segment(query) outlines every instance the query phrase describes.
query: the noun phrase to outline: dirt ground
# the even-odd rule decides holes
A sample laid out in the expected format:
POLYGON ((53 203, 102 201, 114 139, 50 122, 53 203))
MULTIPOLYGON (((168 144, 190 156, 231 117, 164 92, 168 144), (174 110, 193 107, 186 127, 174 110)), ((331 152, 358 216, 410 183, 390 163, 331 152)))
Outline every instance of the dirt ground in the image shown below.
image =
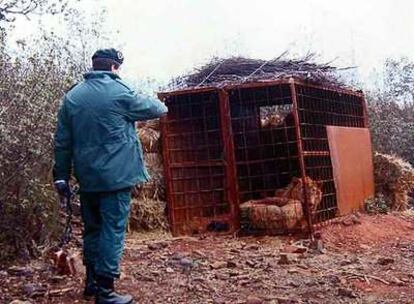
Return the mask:
MULTIPOLYGON (((293 237, 247 237, 219 236, 174 238, 166 234, 134 234, 129 236, 122 265, 124 274, 118 284, 119 290, 133 294, 137 303, 246 303, 250 304, 271 303, 414 303, 414 216, 410 214, 371 215, 354 215, 320 229, 321 241, 311 242, 293 237)), ((23 265, 0 268, 0 303, 87 303, 81 299, 82 274, 71 277, 57 275, 48 261, 40 260, 23 265)))

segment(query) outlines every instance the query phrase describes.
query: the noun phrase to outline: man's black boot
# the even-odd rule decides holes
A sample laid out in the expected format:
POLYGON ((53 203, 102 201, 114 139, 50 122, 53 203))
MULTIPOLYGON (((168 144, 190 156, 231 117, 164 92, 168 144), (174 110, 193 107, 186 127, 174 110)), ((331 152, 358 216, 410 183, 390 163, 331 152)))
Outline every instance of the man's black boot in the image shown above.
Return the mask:
POLYGON ((94 266, 86 266, 86 275, 85 286, 84 290, 83 295, 86 300, 89 300, 96 295, 97 291, 96 275, 95 274, 94 266))
POLYGON ((95 300, 95 304, 129 304, 133 303, 133 299, 131 295, 121 295, 115 292, 114 287, 114 280, 115 279, 101 276, 97 276, 98 289, 96 295, 95 300))

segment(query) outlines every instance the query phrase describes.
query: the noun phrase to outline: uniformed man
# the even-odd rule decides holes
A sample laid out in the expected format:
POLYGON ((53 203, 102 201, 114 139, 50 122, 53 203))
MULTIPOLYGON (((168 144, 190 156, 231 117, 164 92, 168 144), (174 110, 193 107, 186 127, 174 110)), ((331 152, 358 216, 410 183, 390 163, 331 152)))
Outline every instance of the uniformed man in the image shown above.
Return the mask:
POLYGON ((97 51, 92 58, 93 71, 84 74, 84 80, 71 89, 65 96, 58 115, 57 131, 55 137, 55 154, 54 181, 58 194, 63 196, 69 193, 70 189, 68 184, 73 164, 74 174, 80 185, 81 214, 84 223, 83 246, 84 263, 86 267, 86 285, 84 291, 85 298, 95 296, 96 303, 124 304, 133 302, 131 295, 120 295, 114 291, 114 279, 120 276, 120 261, 124 245, 125 230, 130 206, 130 187, 149 180, 149 176, 144 164, 142 148, 135 131, 135 122, 158 118, 167 112, 166 106, 158 100, 137 94, 119 77, 119 69, 124 59, 121 52, 114 49, 103 49, 97 51))

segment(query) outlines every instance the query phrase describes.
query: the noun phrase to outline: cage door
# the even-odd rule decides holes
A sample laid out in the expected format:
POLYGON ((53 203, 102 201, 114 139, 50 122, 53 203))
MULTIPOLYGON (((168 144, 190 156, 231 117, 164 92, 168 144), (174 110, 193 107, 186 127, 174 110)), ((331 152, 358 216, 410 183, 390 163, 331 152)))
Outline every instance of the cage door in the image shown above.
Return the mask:
POLYGON ((363 207, 363 203, 366 199, 374 196, 374 181, 371 143, 369 130, 365 128, 355 128, 347 127, 327 126, 328 139, 338 202, 338 215, 345 215, 361 209, 363 207))
POLYGON ((225 154, 225 145, 223 141, 223 126, 218 91, 199 93, 195 92, 183 95, 168 97, 166 101, 169 109, 167 117, 163 121, 163 130, 162 134, 163 144, 164 163, 167 186, 168 211, 173 235, 196 234, 208 232, 231 232, 234 228, 234 217, 231 212, 231 201, 229 195, 227 177, 228 167, 225 154))

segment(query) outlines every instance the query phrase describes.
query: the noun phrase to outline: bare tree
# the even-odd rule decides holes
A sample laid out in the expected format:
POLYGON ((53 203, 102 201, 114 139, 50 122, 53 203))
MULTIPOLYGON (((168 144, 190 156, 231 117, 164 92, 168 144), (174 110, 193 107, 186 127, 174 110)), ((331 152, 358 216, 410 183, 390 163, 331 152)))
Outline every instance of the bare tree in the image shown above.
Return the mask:
POLYGON ((64 11, 67 5, 69 0, 0 0, 0 22, 14 22, 17 16, 24 16, 29 19, 30 14, 42 13, 46 13, 55 14, 60 13, 64 11))
POLYGON ((385 80, 385 86, 386 88, 385 93, 391 97, 397 98, 400 101, 406 103, 414 103, 414 62, 409 60, 406 56, 398 59, 387 59, 385 63, 385 80))
POLYGON ((369 105, 370 123, 375 149, 379 152, 390 154, 395 154, 414 164, 414 77, 414 63, 407 58, 387 59, 384 66, 384 87, 368 94, 367 98, 369 105))
MULTIPOLYGON (((60 100, 66 90, 79 80, 85 70, 85 57, 89 57, 95 42, 100 41, 104 44, 101 32, 94 29, 101 29, 102 25, 97 13, 90 18, 83 18, 86 12, 69 7, 64 12, 61 25, 67 28, 62 34, 51 32, 47 25, 41 24, 39 31, 32 36, 22 40, 16 45, 17 51, 7 45, 7 30, 2 30, 0 25, 0 198, 0 260, 17 256, 24 257, 37 255, 56 238, 60 230, 56 197, 51 184, 51 173, 53 154, 53 136, 56 123, 56 115, 60 100), (80 45, 77 39, 83 39, 80 45)), ((43 14, 43 9, 38 2, 37 7, 28 14, 43 14)), ((5 1, 0 0, 0 7, 4 8, 5 1)), ((23 3, 23 1, 14 0, 13 3, 23 3)))

